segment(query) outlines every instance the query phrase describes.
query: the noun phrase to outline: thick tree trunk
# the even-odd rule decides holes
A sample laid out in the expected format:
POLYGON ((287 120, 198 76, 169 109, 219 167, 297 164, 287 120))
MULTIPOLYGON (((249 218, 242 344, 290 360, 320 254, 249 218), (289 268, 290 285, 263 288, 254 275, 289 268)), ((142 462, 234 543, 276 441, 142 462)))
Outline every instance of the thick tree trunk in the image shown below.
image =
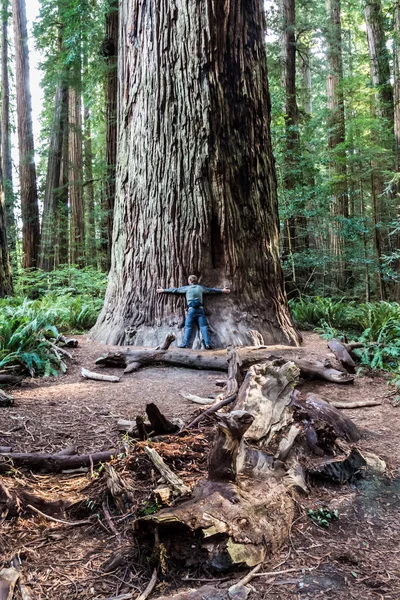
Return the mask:
POLYGON ((60 192, 60 181, 63 139, 65 120, 63 117, 66 109, 66 102, 68 90, 64 83, 60 82, 57 86, 56 90, 53 122, 51 131, 46 179, 43 208, 42 225, 42 234, 40 254, 40 268, 47 271, 51 271, 56 266, 56 255, 58 236, 58 208, 60 192))
POLYGON ((10 135, 11 130, 10 123, 10 94, 9 75, 8 42, 9 0, 2 0, 1 8, 2 22, 1 47, 1 125, 1 162, 3 174, 3 182, 5 202, 5 218, 8 242, 10 250, 15 250, 16 246, 16 224, 14 214, 14 199, 12 175, 12 165, 10 135))
POLYGON ((344 146, 345 138, 345 124, 344 99, 342 85, 343 73, 342 50, 341 15, 340 0, 326 0, 327 17, 328 21, 327 28, 327 58, 328 66, 327 89, 329 116, 328 120, 329 140, 328 144, 331 157, 330 171, 331 175, 331 215, 332 219, 331 236, 331 252, 336 262, 336 268, 332 269, 334 285, 340 290, 344 290, 346 277, 346 265, 344 253, 343 224, 342 220, 348 216, 347 174, 346 161, 346 155, 344 146))
POLYGON ((279 257, 276 180, 269 128, 270 103, 266 68, 262 3, 258 0, 243 3, 237 0, 222 4, 213 0, 207 4, 178 2, 179 11, 173 4, 124 0, 121 4, 121 31, 125 32, 120 41, 119 64, 120 82, 118 121, 120 128, 112 267, 104 308, 92 333, 93 337, 104 342, 118 344, 124 341, 126 326, 137 329, 135 344, 156 345, 171 327, 183 325, 183 302, 172 297, 157 297, 156 286, 184 285, 190 273, 200 274, 209 286, 231 285, 233 292, 229 297, 213 297, 210 323, 217 346, 244 341, 248 329, 259 329, 267 342, 280 341, 298 343, 299 337, 292 324, 287 306, 279 257))
POLYGON ((34 144, 32 124, 32 110, 29 80, 29 57, 27 39, 26 9, 25 0, 12 0, 15 43, 16 83, 18 133, 20 164, 19 168, 20 176, 20 186, 22 229, 23 266, 27 268, 37 266, 40 241, 39 213, 38 206, 36 172, 34 157, 34 144))
POLYGON ((117 138, 117 103, 118 81, 118 21, 119 13, 117 0, 109 0, 109 9, 106 15, 105 30, 105 37, 103 45, 103 53, 106 63, 105 94, 106 116, 106 162, 107 170, 106 189, 103 204, 104 220, 102 236, 103 266, 108 271, 111 266, 111 259, 113 224, 113 220, 116 186, 117 138))
POLYGON ((83 186, 83 152, 82 119, 81 80, 81 67, 80 62, 74 66, 73 80, 69 89, 69 190, 70 212, 70 262, 79 266, 84 266, 85 262, 85 226, 84 209, 83 186))
MULTIPOLYGON (((396 171, 400 173, 400 0, 394 0, 394 85, 394 130, 396 149, 396 171)), ((400 280, 398 280, 396 285, 395 294, 395 298, 398 302, 400 299, 400 280)), ((397 273, 400 273, 400 259, 399 258, 395 264, 397 273)), ((400 231, 397 234, 397 248, 400 248, 400 231)), ((400 211, 398 206, 396 218, 400 220, 400 211)), ((397 190, 400 190, 400 184, 397 185, 397 190)))

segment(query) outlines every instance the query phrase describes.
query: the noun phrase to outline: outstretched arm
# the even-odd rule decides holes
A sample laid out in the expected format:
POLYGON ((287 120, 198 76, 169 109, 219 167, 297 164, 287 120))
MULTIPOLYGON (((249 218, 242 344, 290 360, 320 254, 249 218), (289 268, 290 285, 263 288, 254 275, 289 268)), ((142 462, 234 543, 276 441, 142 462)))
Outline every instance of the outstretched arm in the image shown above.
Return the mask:
POLYGON ((203 292, 206 294, 213 294, 226 293, 230 293, 231 290, 229 288, 225 288, 225 287, 221 289, 219 288, 208 288, 203 286, 203 292))
POLYGON ((163 288, 159 287, 156 289, 157 293, 164 293, 177 294, 181 294, 186 293, 187 289, 187 286, 182 286, 184 287, 176 288, 163 288))

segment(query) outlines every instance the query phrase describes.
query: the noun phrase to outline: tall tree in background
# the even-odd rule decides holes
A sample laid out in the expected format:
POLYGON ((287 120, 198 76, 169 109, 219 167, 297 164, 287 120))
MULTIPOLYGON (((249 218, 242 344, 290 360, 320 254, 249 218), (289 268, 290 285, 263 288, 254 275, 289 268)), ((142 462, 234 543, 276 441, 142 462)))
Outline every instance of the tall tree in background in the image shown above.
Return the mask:
POLYGON ((232 285, 233 293, 222 299, 215 298, 209 324, 216 329, 215 343, 223 346, 247 341, 249 328, 260 331, 267 343, 275 341, 298 342, 299 338, 291 323, 284 291, 279 252, 276 180, 269 129, 270 105, 266 66, 263 3, 259 0, 199 3, 181 3, 178 12, 172 3, 157 3, 157 12, 148 12, 146 0, 123 0, 120 5, 121 31, 126 32, 119 44, 120 78, 118 112, 119 132, 113 257, 105 303, 93 332, 95 338, 108 343, 123 343, 127 325, 136 329, 135 343, 154 345, 175 325, 182 324, 182 302, 178 299, 157 297, 156 286, 184 285, 190 273, 197 273, 208 285, 232 285))
POLYGON ((2 23, 1 42, 1 164, 3 176, 4 197, 5 205, 5 216, 7 232, 7 237, 10 249, 15 251, 16 245, 16 226, 14 214, 14 200, 10 134, 11 136, 10 115, 10 93, 9 76, 8 72, 9 66, 8 43, 9 0, 2 0, 1 5, 1 19, 2 23))
MULTIPOLYGON (((285 113, 286 147, 285 157, 286 161, 285 170, 285 176, 283 180, 285 191, 289 193, 296 187, 296 168, 298 160, 298 129, 297 125, 298 113, 296 94, 296 46, 295 23, 295 0, 281 0, 282 20, 283 31, 282 40, 283 74, 283 78, 285 90, 285 113)), ((289 216, 285 223, 284 240, 284 250, 286 255, 293 255, 296 251, 296 221, 294 216, 289 216)))
POLYGON ((343 85, 342 36, 341 23, 341 7, 340 0, 326 0, 327 18, 327 91, 329 115, 328 122, 330 161, 331 191, 331 207, 330 211, 332 219, 331 232, 331 251, 336 260, 336 269, 332 269, 335 283, 338 289, 343 291, 345 289, 346 269, 343 230, 343 220, 348 214, 347 173, 345 144, 345 119, 343 85))
MULTIPOLYGON (((394 111, 393 90, 390 78, 389 54, 386 45, 386 38, 384 28, 381 0, 367 0, 364 10, 370 61, 370 69, 372 85, 376 88, 376 97, 372 107, 372 114, 381 119, 381 123, 377 121, 373 131, 373 138, 386 148, 393 151, 393 139, 389 132, 394 131, 394 111), (382 129, 382 121, 386 123, 382 129)), ((382 202, 385 192, 385 184, 382 171, 388 168, 387 159, 382 165, 378 158, 374 157, 371 161, 372 216, 373 214, 375 247, 379 266, 378 278, 381 300, 386 299, 387 293, 385 282, 382 272, 382 256, 385 245, 385 238, 382 231, 383 207, 384 202, 382 202)), ((389 206, 385 206, 386 212, 390 212, 389 206)))
MULTIPOLYGON (((0 255, 0 297, 4 297, 12 293, 12 285, 11 272, 8 253, 6 229, 5 216, 5 211, 4 194, 2 188, 1 181, 0 183, 0 255)), ((2 174, 0 172, 0 179, 2 174)))
POLYGON ((108 0, 108 8, 105 21, 105 35, 103 45, 103 53, 106 63, 105 86, 106 126, 106 189, 103 204, 103 212, 105 216, 104 230, 102 235, 103 241, 102 248, 103 246, 104 267, 108 271, 111 265, 112 237, 113 229, 113 220, 116 186, 115 188, 117 152, 117 106, 118 74, 117 70, 118 60, 118 20, 119 16, 118 7, 118 0, 108 0))
POLYGON ((76 58, 73 67, 73 76, 70 84, 68 101, 69 105, 69 189, 70 215, 70 258, 72 263, 81 266, 85 266, 85 217, 83 187, 83 141, 82 118, 82 85, 81 62, 79 58, 76 58))
POLYGON ((23 267, 37 267, 40 241, 40 232, 36 172, 34 156, 34 147, 32 123, 32 108, 29 77, 29 56, 27 38, 26 7, 25 0, 12 0, 12 4, 15 44, 16 83, 17 108, 18 136, 20 163, 19 167, 22 227, 23 267))

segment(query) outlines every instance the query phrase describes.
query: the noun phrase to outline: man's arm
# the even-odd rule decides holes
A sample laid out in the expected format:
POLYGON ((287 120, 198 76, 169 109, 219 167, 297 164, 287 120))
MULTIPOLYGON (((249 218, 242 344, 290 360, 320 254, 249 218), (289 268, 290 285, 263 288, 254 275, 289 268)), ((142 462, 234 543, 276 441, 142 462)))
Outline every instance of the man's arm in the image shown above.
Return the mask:
POLYGON ((163 293, 178 294, 182 294, 186 293, 188 286, 182 286, 184 287, 176 288, 164 288, 158 287, 156 290, 158 294, 163 293))
POLYGON ((227 288, 219 289, 221 288, 208 288, 204 286, 202 286, 203 288, 203 292, 206 294, 215 294, 226 293, 230 293, 231 290, 227 288))

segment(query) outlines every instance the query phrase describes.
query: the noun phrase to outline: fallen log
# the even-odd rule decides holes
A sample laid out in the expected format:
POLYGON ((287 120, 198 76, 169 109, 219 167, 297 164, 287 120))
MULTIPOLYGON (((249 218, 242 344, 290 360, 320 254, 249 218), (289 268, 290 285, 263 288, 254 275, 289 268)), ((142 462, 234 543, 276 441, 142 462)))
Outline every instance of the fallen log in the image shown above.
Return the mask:
POLYGON ((33 453, 0 453, 0 473, 4 473, 10 470, 10 465, 14 465, 20 467, 26 467, 32 470, 36 470, 53 473, 58 473, 64 470, 85 467, 108 461, 117 455, 119 451, 113 449, 108 451, 98 452, 90 454, 69 456, 67 455, 61 455, 33 453))
MULTIPOLYGON (((133 372, 144 366, 159 364, 206 370, 228 371, 228 356, 225 350, 201 351, 186 349, 174 348, 166 350, 150 348, 138 348, 134 350, 129 349, 124 352, 110 353, 103 355, 96 360, 96 365, 124 368, 124 373, 133 372)), ((246 370, 251 366, 277 357, 270 354, 276 352, 286 360, 293 362, 300 368, 301 376, 306 379, 321 379, 336 383, 351 383, 355 377, 336 369, 327 367, 320 361, 308 361, 298 358, 297 354, 304 349, 285 346, 265 346, 263 347, 248 347, 236 348, 241 365, 241 369, 246 370)))
POLYGON ((91 372, 84 368, 81 369, 81 374, 84 378, 98 381, 113 382, 119 382, 120 378, 116 376, 112 376, 100 374, 99 373, 91 372))
POLYGON ((334 338, 328 342, 328 346, 337 359, 344 368, 348 373, 354 374, 356 369, 356 365, 353 359, 350 355, 344 344, 334 338))
POLYGON ((330 401, 329 403, 336 408, 341 409, 354 409, 382 405, 382 402, 378 400, 366 400, 364 401, 344 402, 336 401, 330 401))

